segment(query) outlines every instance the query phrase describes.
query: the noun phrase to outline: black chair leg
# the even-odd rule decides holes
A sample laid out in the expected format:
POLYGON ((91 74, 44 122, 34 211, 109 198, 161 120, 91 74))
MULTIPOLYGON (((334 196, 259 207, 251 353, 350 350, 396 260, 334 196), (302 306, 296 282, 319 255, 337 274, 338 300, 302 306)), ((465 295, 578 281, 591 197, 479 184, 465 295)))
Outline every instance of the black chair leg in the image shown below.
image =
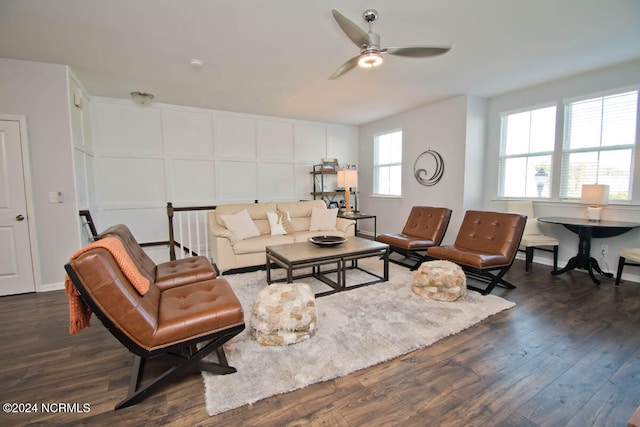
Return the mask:
POLYGON ((494 289, 496 285, 502 286, 508 289, 512 289, 516 288, 516 286, 502 279, 502 278, 506 273, 510 267, 508 267, 501 269, 488 286, 483 293, 483 295, 489 294, 494 289))
POLYGON ((619 257, 619 259, 616 276, 615 283, 616 286, 619 286, 623 269, 626 259, 625 257, 619 257))
POLYGON ((553 270, 555 271, 557 270, 558 254, 558 245, 554 245, 556 246, 553 246, 553 270))
POLYGON ((486 295, 492 292, 492 291, 496 286, 500 286, 509 289, 515 289, 516 286, 502 278, 506 274, 510 267, 510 265, 500 269, 497 275, 493 275, 487 271, 468 271, 469 275, 477 279, 488 283, 488 286, 484 289, 468 284, 467 288, 481 293, 482 295, 486 295))
POLYGON ((525 249, 525 272, 529 272, 532 263, 533 257, 534 247, 528 245, 525 249))
POLYGON ((410 267, 410 271, 414 271, 418 269, 422 264, 422 263, 426 261, 426 259, 420 259, 422 260, 417 260, 417 261, 414 265, 410 267))
POLYGON ((136 355, 134 359, 133 369, 130 381, 128 394, 126 398, 115 406, 115 410, 120 409, 134 405, 142 401, 150 394, 157 390, 179 374, 188 369, 194 367, 210 372, 223 375, 238 372, 235 368, 228 365, 221 346, 243 330, 241 329, 214 339, 193 354, 184 355, 182 352, 178 353, 166 353, 157 357, 167 357, 174 360, 175 364, 153 380, 151 383, 142 388, 138 389, 147 359, 140 356, 136 355), (201 360, 214 351, 218 351, 219 363, 207 362, 201 360), (222 350, 223 357, 219 357, 222 350))
POLYGON ((415 263, 405 262, 402 260, 397 260, 390 257, 388 261, 404 267, 409 268, 410 271, 415 271, 420 267, 422 263, 433 259, 425 255, 421 255, 418 251, 410 251, 398 248, 390 247, 389 256, 393 253, 398 253, 403 257, 410 261, 415 261, 415 263))

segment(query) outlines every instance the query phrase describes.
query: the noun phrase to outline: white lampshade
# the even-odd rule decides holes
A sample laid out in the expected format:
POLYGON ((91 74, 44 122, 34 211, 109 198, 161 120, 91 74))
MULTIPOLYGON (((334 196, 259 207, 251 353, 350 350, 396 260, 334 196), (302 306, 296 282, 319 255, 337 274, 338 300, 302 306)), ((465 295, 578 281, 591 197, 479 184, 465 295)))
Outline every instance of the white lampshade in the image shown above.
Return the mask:
POLYGON ((581 195, 581 203, 589 205, 587 208, 587 219, 590 221, 595 221, 597 222, 601 220, 602 210, 602 205, 606 205, 608 203, 609 191, 609 185, 601 185, 596 184, 592 185, 583 185, 581 195))
POLYGON ((591 185, 583 185, 581 195, 581 203, 594 206, 599 206, 608 204, 609 194, 609 185, 604 185, 595 184, 591 185))
POLYGON ((339 187, 347 188, 345 187, 353 188, 358 186, 358 178, 356 170, 342 170, 337 173, 338 188, 339 187))

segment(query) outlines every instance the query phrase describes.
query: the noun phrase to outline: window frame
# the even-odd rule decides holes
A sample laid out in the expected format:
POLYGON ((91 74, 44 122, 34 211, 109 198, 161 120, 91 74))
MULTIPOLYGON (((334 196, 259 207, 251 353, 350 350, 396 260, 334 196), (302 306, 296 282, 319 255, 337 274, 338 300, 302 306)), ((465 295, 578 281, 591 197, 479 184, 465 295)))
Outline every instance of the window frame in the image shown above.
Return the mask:
MULTIPOLYGON (((579 202, 579 198, 561 196, 561 184, 566 174, 563 168, 565 131, 565 108, 569 103, 631 92, 637 92, 636 120, 635 137, 631 157, 631 166, 629 180, 629 199, 610 199, 608 204, 615 204, 635 206, 640 206, 640 154, 640 84, 632 84, 611 89, 557 99, 553 101, 498 112, 498 153, 496 196, 498 200, 531 199, 540 202, 579 202), (551 153, 552 159, 549 181, 550 192, 549 197, 504 196, 504 190, 505 174, 503 161, 505 150, 503 143, 503 117, 521 112, 530 111, 552 105, 556 105, 556 122, 554 151, 551 153)), ((607 151, 620 149, 620 146, 605 147, 607 151)), ((599 150, 605 148, 600 145, 599 150)))
POLYGON ((558 120, 558 102, 547 102, 531 106, 507 111, 500 113, 500 144, 499 148, 497 193, 499 198, 508 199, 525 199, 550 200, 553 195, 553 174, 555 162, 555 155, 557 138, 558 120), (507 130, 504 124, 505 119, 510 116, 527 112, 531 113, 537 110, 545 109, 555 107, 554 116, 554 140, 550 150, 542 151, 530 151, 514 154, 506 154, 507 145, 506 134, 507 130), (527 196, 525 187, 525 195, 511 196, 505 196, 506 168, 506 163, 508 159, 514 159, 521 158, 528 159, 544 156, 550 156, 550 161, 549 170, 546 171, 548 175, 548 196, 527 196))
POLYGON ((387 198, 399 198, 403 197, 402 175, 403 169, 404 133, 401 127, 396 129, 375 133, 373 136, 373 160, 372 162, 373 166, 372 170, 373 174, 372 197, 387 198), (380 163, 378 151, 379 138, 383 136, 394 134, 395 133, 400 133, 400 158, 398 162, 380 163), (383 193, 379 192, 378 184, 379 180, 378 179, 380 168, 385 167, 394 167, 396 166, 400 168, 399 179, 400 194, 383 193))
MULTIPOLYGON (((638 134, 640 130, 640 87, 633 86, 568 98, 562 100, 563 120, 562 124, 560 141, 555 141, 560 147, 559 161, 561 166, 558 189, 559 198, 565 200, 579 200, 580 196, 568 196, 568 183, 571 177, 565 166, 570 164, 568 158, 571 154, 590 153, 595 153, 599 158, 601 153, 624 150, 631 150, 629 176, 628 183, 628 198, 624 199, 609 199, 609 202, 620 203, 632 203, 636 177, 636 166, 638 166, 637 152, 638 144, 638 134), (606 146, 569 148, 570 139, 571 135, 567 128, 570 126, 568 107, 570 104, 599 99, 626 94, 626 93, 636 92, 636 116, 635 139, 632 144, 626 144, 606 146)), ((596 175, 596 181, 600 184, 605 184, 607 183, 598 181, 598 175, 596 175)), ((600 136, 602 139, 602 128, 600 128, 600 136)), ((592 184, 595 182, 586 182, 582 184, 592 184)), ((598 169, 600 169, 600 160, 598 160, 598 169)))

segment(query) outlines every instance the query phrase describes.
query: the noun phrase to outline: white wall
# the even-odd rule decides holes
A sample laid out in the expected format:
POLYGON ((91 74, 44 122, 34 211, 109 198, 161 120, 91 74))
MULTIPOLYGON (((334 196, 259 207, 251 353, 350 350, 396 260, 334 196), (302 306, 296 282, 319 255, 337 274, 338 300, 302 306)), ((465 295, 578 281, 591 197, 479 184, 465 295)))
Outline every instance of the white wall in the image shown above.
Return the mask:
MULTIPOLYGON (((98 229, 120 222, 130 224, 141 241, 166 240, 165 202, 172 201, 179 205, 212 204, 240 201, 310 198, 312 183, 308 170, 323 157, 337 157, 342 164, 349 162, 359 165, 359 209, 378 215, 378 233, 400 231, 412 205, 448 206, 455 211, 444 243, 452 242, 465 209, 479 208, 503 210, 507 203, 496 199, 499 140, 499 113, 563 98, 640 84, 640 61, 561 80, 485 100, 469 96, 459 96, 362 126, 361 128, 157 104, 141 107, 128 101, 96 98, 82 113, 69 106, 69 98, 80 85, 66 66, 0 58, 0 113, 27 116, 36 236, 37 290, 60 287, 65 261, 80 245, 77 209, 87 207, 97 210, 98 229), (403 198, 387 199, 372 197, 372 135, 401 128, 404 132, 403 198), (441 182, 432 187, 423 187, 412 177, 415 158, 430 147, 444 157, 445 171, 441 182), (63 191, 66 202, 56 205, 48 202, 49 191, 63 191), (76 204, 76 178, 79 196, 76 204)), ((593 246, 598 252, 601 244, 609 245, 609 254, 600 264, 607 270, 614 271, 620 247, 638 247, 640 229, 615 238, 594 240, 593 246)), ((584 207, 572 202, 556 201, 535 203, 536 216, 584 216, 584 207)), ((542 225, 545 231, 561 239, 560 260, 561 265, 576 253, 577 236, 559 226, 542 225)), ((608 205, 604 218, 640 222, 639 205, 608 205)), ((638 269, 631 267, 624 276, 638 280, 638 269)), ((373 231, 368 220, 360 223, 361 229, 373 231)), ((545 254, 536 255, 536 261, 545 260, 545 254)))
MULTIPOLYGON (((500 113, 587 94, 640 85, 640 60, 568 78, 487 99, 470 96, 460 96, 384 119, 362 126, 360 130, 360 186, 359 205, 362 211, 378 215, 378 233, 401 231, 411 206, 418 205, 446 206, 453 209, 453 216, 444 240, 444 244, 453 242, 464 212, 469 209, 506 211, 506 201, 497 199, 498 160, 500 139, 500 113), (372 180, 373 138, 376 133, 404 130, 403 177, 403 195, 400 199, 372 197, 372 180), (438 151, 444 157, 445 171, 442 180, 434 187, 422 187, 414 179, 412 169, 416 156, 428 148, 438 151)), ((592 239, 592 252, 599 260, 601 266, 605 271, 615 272, 620 248, 638 246, 640 239, 640 229, 635 229, 623 235, 606 239, 592 239), (603 244, 608 245, 608 256, 600 257, 600 249, 603 244)), ((535 216, 553 216, 586 217, 585 207, 578 203, 557 200, 534 202, 535 216)), ((640 173, 636 173, 634 203, 628 204, 610 204, 605 208, 604 219, 640 222, 640 173)), ((563 266, 577 251, 577 236, 561 226, 542 224, 542 229, 560 240, 559 265, 563 266)), ((639 281, 638 268, 627 267, 623 277, 639 281)), ((550 255, 536 252, 535 261, 551 265, 550 255)), ((372 232, 372 227, 363 221, 361 227, 372 232)), ((640 160, 636 160, 636 172, 640 169, 640 160)), ((640 159, 640 152, 636 152, 636 159, 640 159)))
MULTIPOLYGON (((478 98, 463 96, 459 96, 368 124, 360 128, 359 206, 363 212, 377 214, 377 233, 399 232, 403 228, 411 208, 416 205, 446 207, 453 210, 451 221, 443 242, 450 243, 455 239, 456 232, 466 209, 480 208, 477 188, 482 186, 483 162, 478 160, 478 154, 484 152, 484 101, 478 98), (373 172, 372 168, 373 150, 373 139, 376 134, 397 130, 403 130, 403 155, 402 198, 373 197, 373 172), (421 186, 414 177, 413 166, 417 157, 428 148, 436 151, 443 157, 445 168, 441 181, 433 186, 421 186), (473 177, 470 192, 465 189, 467 177, 473 177), (472 125, 468 127, 469 115, 473 118, 472 125)), ((373 231, 372 225, 363 220, 360 227, 364 230, 373 231)))
POLYGON ((176 206, 201 206, 243 202, 311 199, 312 184, 311 167, 327 157, 339 159, 340 164, 358 163, 358 127, 311 122, 154 103, 142 106, 126 100, 93 97, 91 110, 95 163, 96 221, 99 231, 117 223, 127 224, 140 242, 168 240, 166 203, 170 201, 176 206))
POLYGON ((467 96, 466 138, 464 149, 465 165, 463 169, 464 189, 464 194, 463 207, 464 211, 472 209, 481 209, 484 203, 484 195, 483 191, 485 184, 484 176, 486 172, 484 167, 486 159, 486 128, 487 100, 483 98, 467 96))
MULTIPOLYGON (((498 163, 500 140, 500 113, 507 111, 534 106, 573 97, 633 86, 637 89, 640 84, 640 60, 617 66, 583 74, 491 98, 488 107, 488 129, 486 165, 486 183, 483 196, 486 209, 506 210, 506 201, 497 199, 498 163)), ((603 269, 615 273, 620 247, 638 247, 640 243, 640 229, 635 229, 627 233, 613 238, 601 239, 593 239, 591 252, 598 260, 603 269), (602 243, 608 245, 608 255, 604 257, 599 256, 602 243)), ((640 162, 640 153, 636 150, 635 182, 633 188, 634 204, 610 204, 604 210, 603 219, 640 222, 640 162)), ((560 216, 586 218, 586 208, 575 201, 560 200, 556 197, 548 201, 534 201, 534 212, 537 217, 546 216, 560 216)), ((543 231, 560 239, 559 256, 560 267, 577 253, 577 236, 559 225, 541 224, 543 231)), ((638 281, 640 270, 636 267, 626 267, 623 276, 638 281)), ((551 257, 543 253, 535 254, 536 262, 541 260, 551 265, 551 257)))
POLYGON ((78 215, 75 200, 75 190, 68 94, 68 70, 66 66, 0 58, 0 113, 26 116, 28 142, 29 142, 32 191, 35 218, 30 218, 35 224, 37 248, 33 247, 39 268, 35 275, 37 291, 60 286, 64 276, 64 265, 68 259, 79 247, 78 215), (48 195, 49 191, 62 191, 64 195, 64 203, 49 203, 48 195))

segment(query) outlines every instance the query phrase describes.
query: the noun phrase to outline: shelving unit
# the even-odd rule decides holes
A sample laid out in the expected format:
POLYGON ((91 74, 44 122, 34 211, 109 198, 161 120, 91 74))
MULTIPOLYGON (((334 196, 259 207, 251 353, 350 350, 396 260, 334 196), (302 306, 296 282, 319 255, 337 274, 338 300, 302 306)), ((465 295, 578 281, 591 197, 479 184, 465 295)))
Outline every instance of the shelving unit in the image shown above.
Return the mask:
MULTIPOLYGON (((310 194, 313 196, 314 200, 319 199, 324 200, 328 207, 330 202, 342 200, 344 195, 344 191, 328 191, 325 189, 329 186, 335 189, 337 181, 337 171, 333 170, 324 170, 322 164, 316 164, 310 173, 313 178, 313 190, 310 194)), ((350 193, 355 195, 355 190, 350 193)))

